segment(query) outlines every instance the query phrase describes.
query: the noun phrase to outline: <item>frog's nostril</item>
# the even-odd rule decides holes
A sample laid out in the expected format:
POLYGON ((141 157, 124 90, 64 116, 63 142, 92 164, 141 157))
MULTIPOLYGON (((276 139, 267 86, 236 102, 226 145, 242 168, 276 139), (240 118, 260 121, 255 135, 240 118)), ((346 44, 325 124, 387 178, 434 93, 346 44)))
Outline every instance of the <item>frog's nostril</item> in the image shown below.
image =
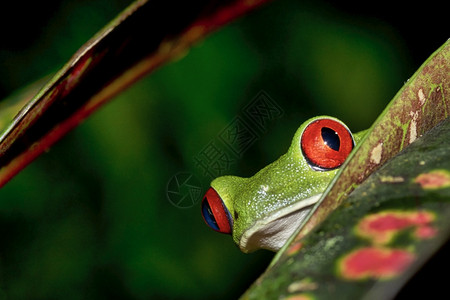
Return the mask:
POLYGON ((208 226, 209 226, 216 231, 223 233, 230 234, 232 230, 232 225, 233 221, 230 213, 217 192, 213 188, 209 188, 204 197, 202 201, 202 214, 204 219, 208 226))

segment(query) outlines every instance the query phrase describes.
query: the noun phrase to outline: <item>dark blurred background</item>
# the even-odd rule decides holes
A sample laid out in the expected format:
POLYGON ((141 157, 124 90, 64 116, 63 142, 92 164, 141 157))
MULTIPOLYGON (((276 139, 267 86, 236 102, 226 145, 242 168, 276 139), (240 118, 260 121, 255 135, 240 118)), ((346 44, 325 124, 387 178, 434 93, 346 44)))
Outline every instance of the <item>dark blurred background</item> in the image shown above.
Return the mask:
MULTIPOLYGON (((216 141, 221 134, 262 90, 284 113, 269 120, 248 148, 222 170, 221 174, 250 176, 285 152, 298 126, 313 115, 326 114, 340 118, 355 132, 369 127, 395 94, 415 71, 448 37, 448 22, 439 3, 427 2, 424 7, 414 4, 392 7, 393 2, 345 2, 277 0, 230 24, 191 49, 185 57, 164 67, 137 83, 91 117, 23 171, 0 191, 0 298, 19 299, 109 299, 114 296, 124 299, 170 298, 177 299, 230 299, 238 297, 263 272, 274 254, 264 251, 243 255, 228 236, 215 233, 205 225, 200 215, 199 194, 207 189, 210 179, 197 165, 196 160, 209 143, 216 141), (194 188, 173 186, 174 179, 193 175, 190 183, 194 188), (194 202, 173 204, 169 200, 187 195, 194 202)), ((54 0, 2 4, 0 24, 0 99, 4 98, 23 86, 58 70, 79 47, 131 2, 122 0, 71 1, 54 0)))

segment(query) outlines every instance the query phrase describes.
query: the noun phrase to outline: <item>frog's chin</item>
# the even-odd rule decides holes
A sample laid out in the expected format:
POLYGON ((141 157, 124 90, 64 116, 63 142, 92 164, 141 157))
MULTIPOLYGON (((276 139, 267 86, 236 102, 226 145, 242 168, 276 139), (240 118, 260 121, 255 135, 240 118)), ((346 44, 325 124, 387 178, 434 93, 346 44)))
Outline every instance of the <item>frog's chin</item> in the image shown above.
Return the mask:
POLYGON ((278 251, 286 242, 289 238, 297 229, 305 219, 315 203, 320 199, 321 194, 318 194, 302 200, 280 210, 269 217, 262 220, 257 221, 251 228, 244 232, 239 241, 240 250, 246 253, 261 249, 265 249, 273 251, 278 251))

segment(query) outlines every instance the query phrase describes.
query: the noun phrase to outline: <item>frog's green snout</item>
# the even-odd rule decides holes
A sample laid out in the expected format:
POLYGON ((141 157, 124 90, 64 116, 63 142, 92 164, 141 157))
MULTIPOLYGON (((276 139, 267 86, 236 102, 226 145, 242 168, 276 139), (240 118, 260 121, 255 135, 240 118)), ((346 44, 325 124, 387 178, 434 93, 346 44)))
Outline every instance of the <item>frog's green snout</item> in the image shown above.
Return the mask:
POLYGON ((207 225, 216 231, 227 234, 231 234, 233 225, 233 220, 229 211, 225 205, 219 194, 211 186, 204 195, 202 202, 202 215, 207 225))

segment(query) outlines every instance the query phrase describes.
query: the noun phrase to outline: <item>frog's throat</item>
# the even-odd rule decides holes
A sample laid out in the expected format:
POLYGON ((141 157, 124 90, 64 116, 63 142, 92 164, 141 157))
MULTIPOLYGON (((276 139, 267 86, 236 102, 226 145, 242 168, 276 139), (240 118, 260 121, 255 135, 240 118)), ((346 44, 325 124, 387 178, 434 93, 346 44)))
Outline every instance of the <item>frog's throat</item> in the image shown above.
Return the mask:
POLYGON ((297 228, 299 227, 310 211, 315 203, 319 200, 322 194, 318 194, 302 200, 284 208, 271 215, 270 217, 257 221, 251 228, 244 232, 239 241, 240 250, 246 253, 254 251, 258 249, 265 249, 273 251, 277 251, 282 247, 297 228))

